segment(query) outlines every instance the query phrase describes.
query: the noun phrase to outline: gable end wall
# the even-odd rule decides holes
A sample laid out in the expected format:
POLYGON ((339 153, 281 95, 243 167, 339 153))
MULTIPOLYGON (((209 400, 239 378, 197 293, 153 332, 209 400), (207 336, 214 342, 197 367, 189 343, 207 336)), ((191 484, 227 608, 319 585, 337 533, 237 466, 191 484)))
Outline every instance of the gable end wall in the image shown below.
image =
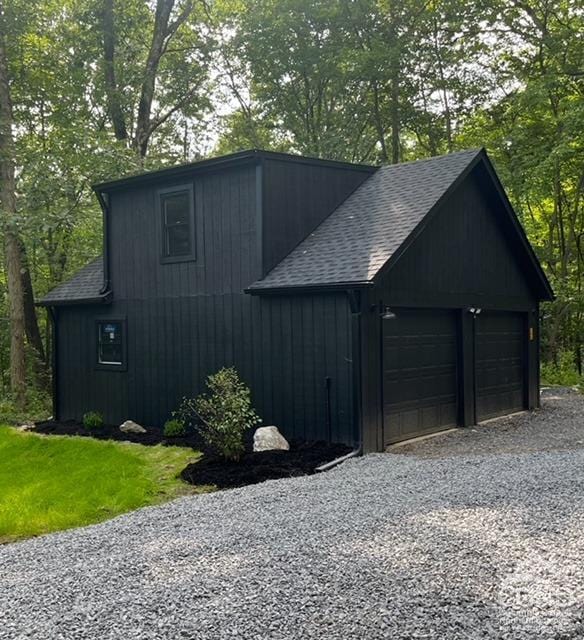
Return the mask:
POLYGON ((507 218, 503 205, 490 198, 482 181, 481 168, 477 167, 447 199, 391 269, 379 279, 376 288, 379 297, 387 304, 410 306, 451 307, 470 306, 507 309, 532 309, 536 301, 526 273, 526 265, 515 256, 523 254, 515 240, 515 232, 507 218))

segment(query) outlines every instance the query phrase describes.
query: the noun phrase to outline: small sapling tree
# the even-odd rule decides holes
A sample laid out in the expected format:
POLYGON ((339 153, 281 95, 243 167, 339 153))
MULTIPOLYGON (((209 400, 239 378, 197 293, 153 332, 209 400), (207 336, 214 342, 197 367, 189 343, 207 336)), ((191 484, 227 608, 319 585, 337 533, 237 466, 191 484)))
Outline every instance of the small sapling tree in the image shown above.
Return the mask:
POLYGON ((243 434, 261 421, 251 405, 250 390, 241 380, 235 368, 231 367, 222 369, 207 378, 208 393, 202 394, 195 399, 183 398, 179 410, 174 414, 186 424, 192 424, 200 433, 207 446, 213 451, 227 460, 235 461, 239 460, 244 451, 243 434))

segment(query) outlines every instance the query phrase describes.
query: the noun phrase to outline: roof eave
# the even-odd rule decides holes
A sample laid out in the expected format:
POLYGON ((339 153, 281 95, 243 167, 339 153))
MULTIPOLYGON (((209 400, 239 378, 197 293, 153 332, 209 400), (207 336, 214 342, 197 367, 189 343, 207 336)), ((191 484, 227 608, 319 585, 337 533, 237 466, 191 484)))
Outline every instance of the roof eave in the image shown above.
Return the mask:
POLYGON ((107 304, 111 302, 112 296, 111 292, 107 292, 98 296, 85 298, 67 299, 60 299, 48 300, 42 299, 36 302, 34 306, 43 307, 72 306, 79 305, 102 304, 107 304))
POLYGON ((240 152, 217 158, 213 158, 193 163, 183 164, 158 170, 129 175, 118 179, 101 182, 92 185, 92 190, 97 193, 101 193, 128 186, 138 185, 155 180, 178 177, 193 171, 232 165, 257 158, 259 153, 255 150, 240 152))
POLYGON ((379 168, 374 165, 370 165, 323 159, 299 155, 274 152, 256 149, 252 149, 180 165, 131 175, 117 179, 94 184, 92 186, 93 191, 97 193, 107 192, 117 189, 170 178, 178 178, 194 172, 202 172, 208 170, 227 167, 264 158, 294 162, 313 164, 324 166, 344 167, 371 173, 379 168))
POLYGON ((253 285, 245 289, 244 292, 251 295, 290 295, 308 293, 321 293, 343 291, 354 289, 372 287, 375 283, 372 281, 360 281, 352 282, 323 283, 285 286, 263 287, 254 287, 253 285))

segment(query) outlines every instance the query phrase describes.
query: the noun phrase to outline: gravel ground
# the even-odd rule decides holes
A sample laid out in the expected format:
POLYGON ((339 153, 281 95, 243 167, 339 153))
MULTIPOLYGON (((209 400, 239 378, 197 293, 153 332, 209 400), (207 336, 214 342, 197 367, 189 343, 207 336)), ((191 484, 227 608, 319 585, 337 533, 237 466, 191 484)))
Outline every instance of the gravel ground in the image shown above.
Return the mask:
POLYGON ((414 455, 422 457, 446 457, 464 455, 481 455, 505 453, 521 453, 543 451, 573 450, 579 448, 584 448, 584 396, 569 388, 551 387, 542 390, 542 411, 526 412, 507 417, 498 418, 473 427, 455 430, 423 440, 415 441, 410 444, 393 446, 389 451, 405 455, 414 455))
POLYGON ((349 462, 325 474, 263 483, 251 487, 180 499, 163 506, 144 509, 99 525, 0 547, 0 638, 76 639, 282 639, 397 639, 434 638, 442 640, 494 638, 515 640, 584 639, 584 449, 576 443, 584 439, 584 396, 560 393, 548 396, 542 411, 469 432, 458 432, 438 444, 420 443, 425 455, 377 454, 349 462))

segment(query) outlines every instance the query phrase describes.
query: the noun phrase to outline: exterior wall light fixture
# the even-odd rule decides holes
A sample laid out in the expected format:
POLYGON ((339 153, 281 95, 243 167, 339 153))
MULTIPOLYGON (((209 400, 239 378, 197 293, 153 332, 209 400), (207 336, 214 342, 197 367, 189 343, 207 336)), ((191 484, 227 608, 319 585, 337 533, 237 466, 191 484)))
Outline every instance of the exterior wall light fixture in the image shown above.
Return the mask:
POLYGON ((382 320, 393 320, 397 319, 397 315, 387 306, 385 306, 381 315, 382 320))

